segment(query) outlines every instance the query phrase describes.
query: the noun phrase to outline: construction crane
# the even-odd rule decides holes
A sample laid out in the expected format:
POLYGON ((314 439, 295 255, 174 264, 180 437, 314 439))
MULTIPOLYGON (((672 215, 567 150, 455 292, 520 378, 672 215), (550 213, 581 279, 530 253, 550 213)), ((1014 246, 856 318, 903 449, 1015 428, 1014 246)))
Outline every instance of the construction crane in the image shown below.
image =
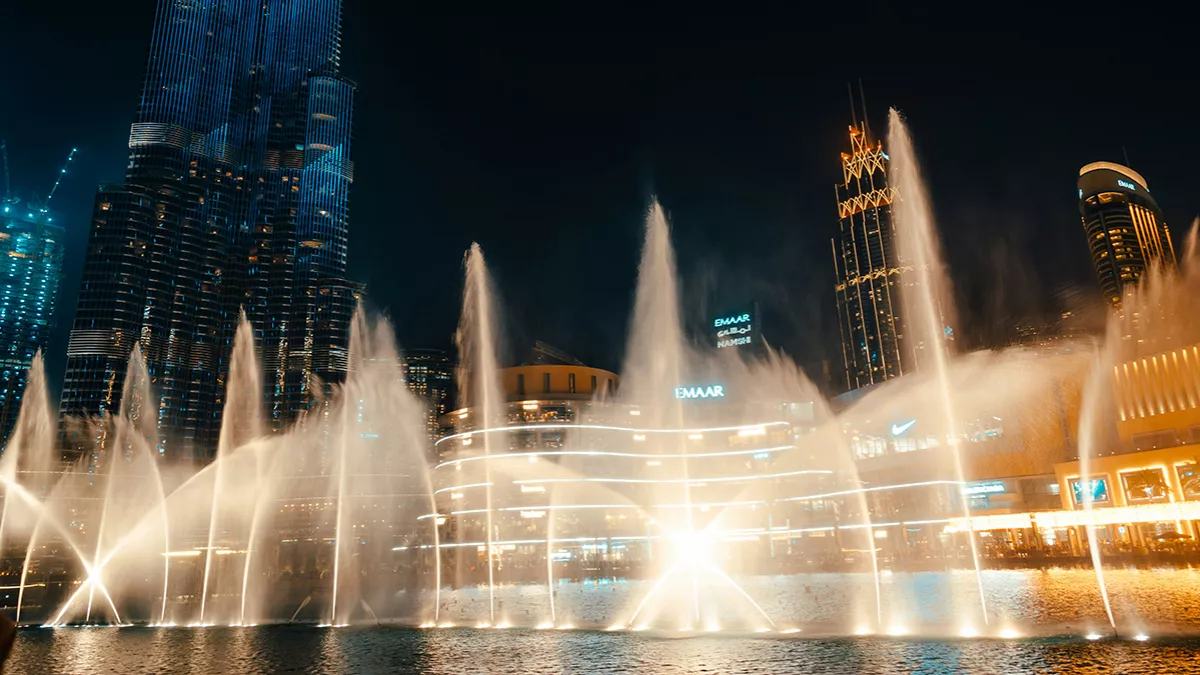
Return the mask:
POLYGON ((52 199, 61 182, 62 178, 67 172, 67 168, 77 152, 77 148, 72 148, 68 156, 66 164, 61 169, 59 174, 52 188, 42 204, 41 213, 47 213, 52 199))
POLYGON ((3 157, 4 173, 4 184, 5 188, 4 203, 8 203, 12 201, 10 183, 7 148, 6 145, 6 141, 0 139, 0 153, 3 157))

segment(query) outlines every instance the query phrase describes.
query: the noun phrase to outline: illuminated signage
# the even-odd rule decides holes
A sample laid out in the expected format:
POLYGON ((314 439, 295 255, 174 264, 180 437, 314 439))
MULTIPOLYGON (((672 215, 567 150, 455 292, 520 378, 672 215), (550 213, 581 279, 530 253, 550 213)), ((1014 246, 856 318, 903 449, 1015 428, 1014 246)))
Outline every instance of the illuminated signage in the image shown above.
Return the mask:
POLYGON ((727 326, 735 326, 741 324, 749 324, 751 320, 751 315, 747 313, 732 317, 728 317, 718 318, 714 320, 714 327, 719 328, 727 326))
POLYGON ((1120 186, 1130 190, 1136 190, 1136 186, 1133 183, 1119 179, 1117 181, 1118 186, 1120 186))
POLYGON ((1071 485, 1076 504, 1084 504, 1084 488, 1083 483, 1087 482, 1090 495, 1090 501, 1093 503, 1106 503, 1110 500, 1107 482, 1106 478, 1096 478, 1090 481, 1072 480, 1071 485))
POLYGON ((978 495, 999 494, 1006 493, 1007 489, 1002 481, 988 481, 986 482, 980 482, 967 485, 962 488, 962 494, 967 495, 978 495))
POLYGON ((712 324, 713 338, 717 349, 738 348, 758 345, 760 333, 757 318, 757 307, 751 307, 750 309, 730 312, 719 315, 713 319, 712 324))
POLYGON ((722 385, 712 385, 708 386, 699 386, 687 387, 683 386, 675 387, 674 392, 675 398, 683 400, 692 399, 724 398, 726 394, 722 385))
POLYGON ((1127 500, 1132 503, 1141 502, 1164 501, 1168 498, 1169 489, 1166 482, 1166 478, 1162 469, 1156 467, 1120 473, 1127 500))
POLYGON ((901 424, 892 424, 891 429, 892 436, 899 436, 915 425, 916 421, 915 419, 901 424))
POLYGON ((1200 472, 1195 462, 1185 463, 1175 466, 1185 500, 1195 500, 1200 499, 1200 472))

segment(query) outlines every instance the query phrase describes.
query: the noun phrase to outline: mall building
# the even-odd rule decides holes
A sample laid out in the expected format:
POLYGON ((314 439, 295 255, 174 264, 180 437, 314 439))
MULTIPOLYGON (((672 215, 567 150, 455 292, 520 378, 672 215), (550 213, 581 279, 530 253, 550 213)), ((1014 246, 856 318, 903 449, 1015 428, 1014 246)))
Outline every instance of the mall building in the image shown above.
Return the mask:
POLYGON ((794 498, 846 489, 838 462, 817 443, 803 441, 814 433, 813 404, 764 399, 742 392, 733 383, 686 383, 668 388, 651 406, 634 406, 618 398, 619 380, 615 373, 585 366, 536 364, 503 369, 499 376, 503 400, 489 421, 478 407, 455 410, 443 415, 444 435, 437 443, 433 477, 438 519, 444 559, 460 579, 485 579, 489 549, 496 581, 544 580, 549 562, 556 577, 639 576, 652 570, 665 549, 683 537, 740 542, 740 546, 714 546, 728 570, 761 569, 762 560, 786 559, 786 544, 774 540, 811 520, 811 506, 794 498))
POLYGON ((1045 363, 1042 370, 1059 373, 1039 387, 1025 389, 1020 405, 998 406, 994 415, 978 415, 961 421, 960 446, 964 484, 956 482, 953 451, 937 435, 920 434, 920 418, 901 406, 872 425, 847 423, 863 484, 874 490, 869 501, 877 538, 888 539, 879 549, 897 557, 925 557, 962 549, 961 531, 975 530, 985 554, 997 558, 1088 556, 1087 531, 1090 524, 1107 553, 1147 554, 1157 551, 1193 551, 1200 526, 1200 345, 1192 345, 1115 363, 1109 388, 1100 393, 1086 470, 1079 459, 1081 398, 1088 359, 1057 357, 1061 365, 1045 363), (954 491, 964 492, 969 508, 965 515, 954 491))

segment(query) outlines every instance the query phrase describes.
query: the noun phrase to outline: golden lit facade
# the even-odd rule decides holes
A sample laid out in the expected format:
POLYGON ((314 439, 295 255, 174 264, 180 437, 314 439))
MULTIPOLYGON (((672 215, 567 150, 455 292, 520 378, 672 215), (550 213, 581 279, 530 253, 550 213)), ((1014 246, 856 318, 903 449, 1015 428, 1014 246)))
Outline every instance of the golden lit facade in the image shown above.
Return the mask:
POLYGON ((839 221, 839 236, 832 241, 836 280, 836 292, 847 387, 851 390, 885 381, 913 370, 912 355, 905 343, 900 290, 905 283, 904 273, 913 269, 901 265, 897 254, 891 205, 896 196, 896 189, 888 185, 887 170, 889 159, 880 142, 871 138, 865 123, 861 129, 854 125, 848 129, 852 153, 842 153, 843 180, 836 187, 839 221))
POLYGON ((466 577, 480 582, 488 571, 487 550, 492 550, 492 573, 497 581, 539 580, 546 574, 548 554, 556 577, 635 576, 646 572, 678 532, 695 530, 745 544, 746 565, 779 554, 778 565, 793 542, 771 542, 771 534, 813 527, 822 544, 838 540, 828 523, 835 510, 831 502, 804 495, 824 495, 848 486, 839 482, 825 445, 799 443, 796 434, 812 425, 812 405, 761 404, 725 386, 695 387, 718 396, 693 398, 676 393, 678 420, 664 427, 654 423, 655 413, 614 399, 619 379, 612 372, 583 366, 533 365, 503 369, 499 374, 504 401, 494 420, 484 421, 475 407, 453 410, 443 417, 446 433, 436 442, 437 460, 432 476, 438 513, 424 516, 438 518, 444 560, 466 577))
POLYGON ((1108 162, 1096 162, 1081 168, 1078 184, 1080 212, 1092 259, 1104 297, 1112 305, 1119 305, 1126 289, 1134 284, 1153 264, 1176 267, 1176 258, 1167 225, 1142 176, 1128 167, 1108 162))

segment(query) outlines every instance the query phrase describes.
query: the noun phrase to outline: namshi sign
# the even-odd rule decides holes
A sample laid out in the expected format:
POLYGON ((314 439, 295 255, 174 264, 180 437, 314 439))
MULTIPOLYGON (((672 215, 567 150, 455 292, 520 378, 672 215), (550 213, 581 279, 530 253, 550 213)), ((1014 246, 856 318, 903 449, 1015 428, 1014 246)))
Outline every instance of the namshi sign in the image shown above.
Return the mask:
POLYGON ((757 306, 753 305, 743 309, 718 315, 712 321, 713 338, 717 349, 755 347, 760 340, 760 335, 757 306))

